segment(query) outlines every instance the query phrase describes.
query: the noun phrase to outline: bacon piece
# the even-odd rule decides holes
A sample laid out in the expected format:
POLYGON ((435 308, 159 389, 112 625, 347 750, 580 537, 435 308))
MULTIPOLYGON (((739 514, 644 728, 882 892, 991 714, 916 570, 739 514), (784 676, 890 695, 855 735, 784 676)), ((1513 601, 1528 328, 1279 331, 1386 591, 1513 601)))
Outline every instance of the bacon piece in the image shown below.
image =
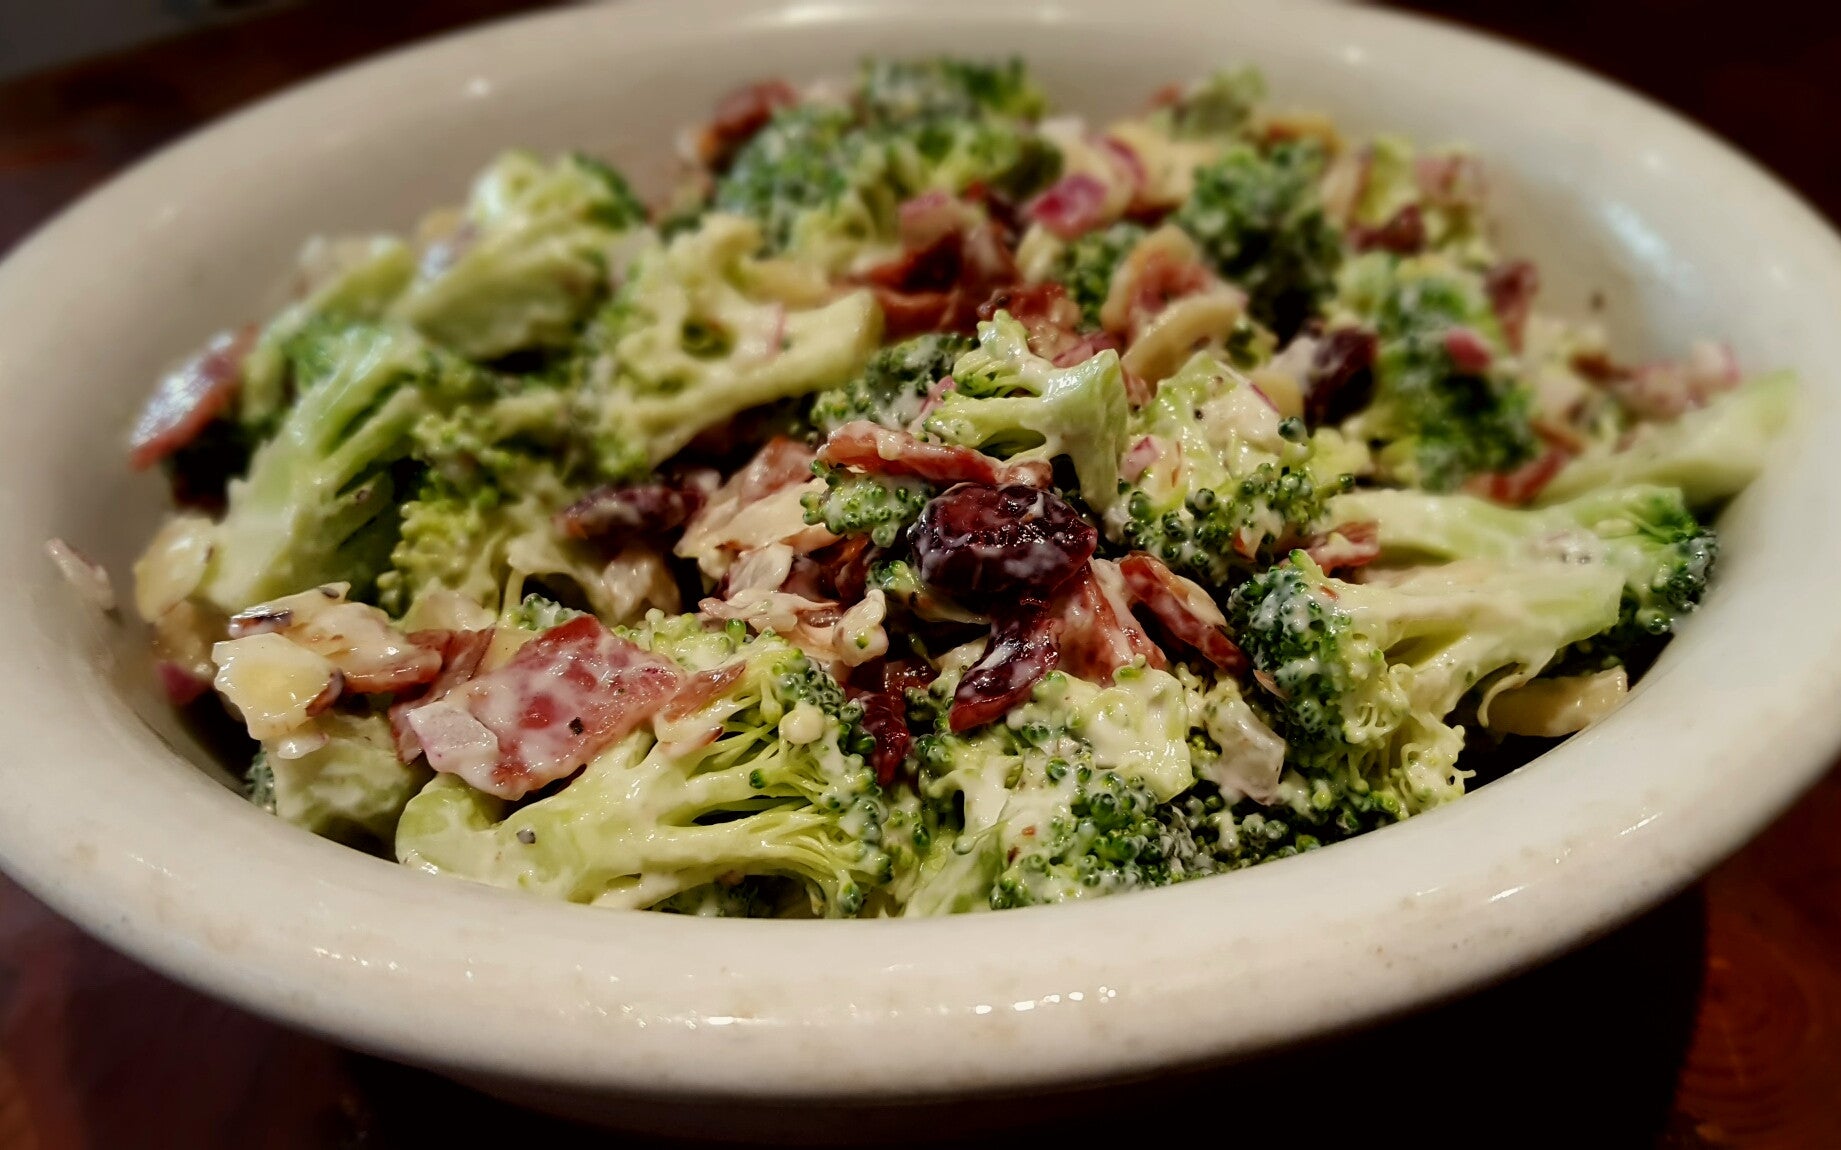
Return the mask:
POLYGON ((1415 183, 1425 201, 1435 206, 1453 208, 1468 208, 1480 206, 1484 200, 1486 187, 1483 169, 1477 158, 1464 152, 1418 156, 1414 163, 1415 183))
POLYGON ((900 205, 899 220, 904 248, 902 255, 866 270, 856 279, 873 290, 884 313, 885 338, 897 339, 928 331, 971 331, 975 325, 978 305, 1002 286, 1015 283, 1019 276, 1010 247, 1007 229, 966 203, 934 190, 900 205))
POLYGON ((389 706, 387 715, 399 758, 406 763, 412 762, 422 754, 422 747, 408 721, 408 713, 417 707, 441 698, 454 688, 472 678, 491 645, 493 628, 479 630, 427 630, 412 632, 408 637, 410 641, 437 654, 440 659, 440 671, 424 690, 410 697, 400 698, 389 706))
POLYGON ((936 675, 931 667, 917 660, 877 660, 857 668, 846 685, 846 695, 862 707, 861 725, 876 743, 869 760, 879 783, 886 786, 893 782, 912 745, 912 735, 907 723, 906 690, 915 687, 924 688, 936 675))
POLYGON ((1244 654, 1227 634, 1226 620, 1219 607, 1198 584, 1173 572, 1161 561, 1146 553, 1135 553, 1120 561, 1120 572, 1133 598, 1142 605, 1172 638, 1195 650, 1215 666, 1232 673, 1244 671, 1248 665, 1244 654))
POLYGON ((1538 269, 1528 260, 1514 260, 1496 264, 1485 274, 1485 289, 1493 311, 1512 350, 1521 351, 1526 326, 1539 285, 1538 269))
POLYGON ((1492 349, 1479 333, 1469 327, 1459 326, 1448 329, 1444 334, 1443 345, 1456 370, 1469 374, 1478 374, 1487 371, 1493 359, 1492 349))
POLYGON ((558 532, 572 539, 588 539, 606 535, 630 533, 663 534, 680 527, 696 514, 714 486, 715 472, 701 472, 682 483, 662 482, 624 486, 607 486, 595 489, 556 514, 554 524, 558 532))
POLYGON ((1414 255, 1424 250, 1428 238, 1422 211, 1417 204, 1407 204, 1378 226, 1351 225, 1348 240, 1355 251, 1362 252, 1379 250, 1401 255, 1414 255))
POLYGON ((1063 285, 1048 282, 1034 285, 1008 285, 999 289, 979 305, 976 316, 983 321, 992 320, 999 311, 1006 312, 1027 330, 1029 349, 1043 358, 1053 359, 1063 348, 1079 342, 1080 310, 1067 296, 1063 285))
POLYGON ((1024 599, 1012 609, 993 618, 988 646, 978 661, 964 673, 956 689, 948 717, 949 727, 955 734, 996 720, 1030 695, 1036 684, 1060 663, 1054 619, 1044 601, 1024 599))
POLYGON ((1137 340, 1160 314, 1175 300, 1204 292, 1219 285, 1219 281, 1201 261, 1191 242, 1143 242, 1129 254, 1115 277, 1103 314, 1109 329, 1126 336, 1129 343, 1137 340), (1113 306, 1115 299, 1124 301, 1122 309, 1113 306))
POLYGON ((1302 548, 1317 565, 1327 573, 1358 568, 1372 563, 1380 556, 1379 525, 1373 520, 1340 525, 1331 531, 1311 536, 1302 543, 1302 548))
POLYGON ((1045 488, 1048 480, 1047 469, 1031 463, 1011 465, 965 447, 926 443, 908 433, 882 427, 870 421, 854 421, 837 428, 818 450, 817 459, 823 463, 891 477, 911 476, 942 486, 965 482, 999 486, 1010 482, 1045 488))
POLYGON ((1473 476, 1465 482, 1464 489, 1470 493, 1495 502, 1512 506, 1523 505, 1535 498, 1563 467, 1573 454, 1561 446, 1551 443, 1533 459, 1509 471, 1485 473, 1473 476))
POLYGON ((256 330, 253 325, 218 335, 200 352, 163 378, 141 412, 130 435, 130 467, 142 471, 194 441, 208 425, 227 410, 239 390, 243 362, 256 340, 256 330))
POLYGON ((1338 423, 1365 404, 1373 386, 1373 366, 1379 349, 1376 334, 1363 329, 1345 327, 1332 330, 1317 343, 1306 376, 1305 412, 1310 425, 1317 426, 1338 423))
POLYGON ((1129 593, 1116 563, 1096 558, 1082 573, 1063 587, 1050 604, 1063 666, 1073 676, 1104 684, 1110 683, 1115 672, 1142 657, 1151 668, 1167 668, 1167 658, 1131 612, 1129 593))
POLYGON ((775 79, 744 86, 727 93, 717 104, 711 119, 699 132, 695 143, 697 158, 712 171, 724 170, 736 155, 772 118, 775 111, 798 103, 798 93, 786 81, 775 79))
POLYGON ((578 770, 600 750, 632 731, 675 694, 685 678, 672 663, 610 633, 595 617, 584 614, 526 643, 509 662, 450 691, 445 697, 410 710, 407 719, 435 770, 458 775, 477 789, 511 800, 578 770))
POLYGON ((1608 382, 1607 386, 1628 409, 1640 419, 1672 420, 1687 412, 1704 406, 1716 396, 1737 386, 1742 378, 1736 356, 1728 345, 1702 341, 1694 344, 1684 359, 1643 364, 1608 382))
POLYGON ((681 721, 728 692, 742 678, 746 668, 743 662, 736 662, 697 673, 684 682, 657 712, 658 720, 668 723, 681 721))
POLYGON ((1027 203, 1023 214, 1063 240, 1072 240, 1109 222, 1107 206, 1111 191, 1104 182, 1089 173, 1077 172, 1062 177, 1027 203))

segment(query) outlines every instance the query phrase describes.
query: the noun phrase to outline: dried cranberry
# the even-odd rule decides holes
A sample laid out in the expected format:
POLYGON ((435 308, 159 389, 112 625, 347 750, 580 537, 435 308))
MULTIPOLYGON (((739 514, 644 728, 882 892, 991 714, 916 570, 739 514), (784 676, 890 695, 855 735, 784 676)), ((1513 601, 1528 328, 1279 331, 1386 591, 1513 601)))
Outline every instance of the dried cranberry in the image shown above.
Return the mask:
POLYGON ((1044 598, 1084 567, 1097 546, 1097 530, 1055 493, 1013 483, 1002 487, 968 483, 955 486, 929 502, 908 535, 924 582, 967 603, 989 602, 1005 596, 1025 593, 1044 598))
POLYGON ((1373 386, 1373 367, 1378 349, 1378 341, 1374 333, 1358 328, 1338 328, 1323 336, 1314 353, 1307 376, 1306 415, 1313 426, 1338 423, 1364 405, 1373 386))
POLYGON ((1037 683, 1058 665, 1060 658, 1053 617, 1043 600, 1023 599, 1015 608, 995 616, 985 654, 960 679, 949 715, 949 726, 954 733, 964 731, 999 719, 1029 695, 1037 683))
POLYGON ((1428 238, 1422 212, 1417 204, 1408 204, 1377 227, 1354 226, 1350 231, 1350 243, 1355 250, 1363 252, 1379 250, 1401 255, 1412 255, 1424 250, 1428 238))

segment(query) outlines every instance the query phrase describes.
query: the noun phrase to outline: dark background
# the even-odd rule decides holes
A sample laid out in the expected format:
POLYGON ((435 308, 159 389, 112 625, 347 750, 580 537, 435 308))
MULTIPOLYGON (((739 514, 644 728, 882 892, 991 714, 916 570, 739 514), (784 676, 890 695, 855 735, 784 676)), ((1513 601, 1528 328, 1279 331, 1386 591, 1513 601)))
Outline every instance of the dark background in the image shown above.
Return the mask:
MULTIPOLYGON (((1086 1140, 1202 1139, 1342 1143, 1397 1138, 1428 1146, 1841 1147, 1841 775, 1832 775, 1788 817, 1693 890, 1578 954, 1477 996, 1353 1038, 1246 1066, 1140 1087, 1120 1105, 1045 1135, 1086 1140)), ((94 944, 0 878, 0 1150, 89 1148, 410 1147, 501 1141, 565 1147, 643 1142, 583 1131, 492 1103, 432 1077, 297 1036, 185 991, 94 944)), ((74 196, 170 138, 261 95, 348 60, 459 25, 540 5, 505 0, 224 2, 170 0, 157 28, 182 34, 46 70, 9 75, 0 50, 0 253, 74 196)), ((1537 45, 1646 92, 1731 139, 1800 190, 1832 219, 1841 217, 1841 6, 1699 0, 1476 0, 1403 5, 1537 45)), ((0 38, 29 34, 31 0, 0 0, 0 38)), ((902 1144, 911 1128, 866 1129, 866 1142, 902 1144)), ((124 29, 80 29, 107 43, 124 29)))

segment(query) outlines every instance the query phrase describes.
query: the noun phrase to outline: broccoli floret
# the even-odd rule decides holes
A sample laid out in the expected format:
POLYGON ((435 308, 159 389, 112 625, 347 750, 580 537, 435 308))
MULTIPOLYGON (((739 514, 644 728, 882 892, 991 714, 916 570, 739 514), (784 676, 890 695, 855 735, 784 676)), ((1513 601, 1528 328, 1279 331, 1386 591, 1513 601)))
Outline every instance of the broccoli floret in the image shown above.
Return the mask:
POLYGON ((1640 424, 1630 444, 1619 451, 1607 448, 1582 455, 1566 465, 1536 498, 1543 503, 1571 500, 1585 493, 1642 484, 1679 488, 1689 508, 1709 508, 1737 494, 1755 478, 1772 454, 1774 440, 1788 424, 1795 407, 1796 380, 1790 372, 1763 375, 1666 424, 1640 424))
POLYGON ((1434 255, 1401 261, 1384 253, 1371 253, 1349 264, 1342 283, 1343 302, 1357 315, 1373 325, 1380 342, 1374 369, 1375 387, 1372 402, 1344 425, 1351 435, 1381 444, 1376 460, 1385 479, 1437 491, 1452 490, 1473 474, 1509 470, 1535 456, 1540 442, 1531 428, 1532 398, 1527 389, 1501 367, 1504 356, 1498 327, 1477 277, 1434 255), (1480 368, 1459 363, 1449 348, 1449 336, 1462 328, 1489 351, 1490 365, 1480 368))
POLYGON ((828 435, 846 423, 864 419, 891 429, 905 430, 918 419, 929 393, 940 380, 950 375, 955 360, 974 345, 968 337, 950 333, 927 333, 877 351, 861 374, 843 386, 814 395, 808 419, 820 435, 828 435))
POLYGON ((213 557, 201 590, 214 605, 229 612, 306 587, 337 581, 351 582, 355 594, 365 594, 385 567, 397 536, 399 513, 393 466, 411 452, 415 425, 429 415, 447 409, 480 386, 479 374, 404 329, 373 325, 312 326, 289 342, 288 356, 301 394, 274 435, 254 454, 246 477, 229 484, 227 513, 215 532, 213 557))
POLYGON ((431 777, 426 765, 406 765, 399 759, 388 723, 382 715, 331 713, 315 719, 315 731, 328 737, 324 745, 301 756, 283 757, 266 748, 258 752, 246 776, 246 793, 253 803, 313 833, 355 846, 389 850, 402 809, 431 777))
POLYGON ((1329 578, 1301 551, 1253 578, 1234 591, 1226 607, 1237 640, 1256 670, 1275 729, 1286 740, 1289 769, 1281 783, 1287 805, 1299 816, 1360 818, 1414 814, 1460 796, 1467 773, 1456 767, 1464 732, 1445 721, 1462 697, 1481 686, 1487 694, 1531 678, 1566 648, 1616 625, 1624 579, 1615 569, 1558 560, 1517 562, 1477 560, 1399 572, 1380 582, 1357 584, 1329 578))
POLYGON ((757 220, 767 250, 782 251, 792 246, 803 217, 815 212, 834 214, 869 236, 880 232, 896 205, 878 196, 874 202, 845 202, 852 192, 853 176, 866 188, 873 188, 880 169, 875 155, 866 153, 849 110, 821 104, 802 104, 782 109, 738 153, 714 190, 713 208, 757 220))
POLYGON ((609 166, 579 155, 565 156, 547 167, 528 153, 512 152, 500 158, 476 181, 460 232, 446 241, 446 260, 425 260, 421 272, 394 308, 394 314, 436 341, 476 360, 494 358, 520 349, 568 343, 605 288, 620 236, 645 224, 645 211, 623 178, 609 166))
POLYGON ((900 126, 928 118, 976 118, 985 114, 1033 121, 1046 110, 1047 100, 1028 73, 1020 57, 996 64, 944 58, 925 60, 870 59, 862 64, 855 98, 865 120, 872 125, 900 126))
POLYGON ((1206 353, 1198 353, 1181 370, 1161 383, 1153 399, 1133 415, 1130 442, 1149 440, 1156 454, 1135 480, 1120 485, 1120 496, 1103 518, 1108 535, 1116 542, 1153 553, 1174 568, 1212 586, 1225 585, 1237 573, 1250 573, 1271 563, 1275 554, 1307 536, 1322 517, 1326 499, 1350 487, 1351 477, 1335 471, 1339 452, 1317 450, 1329 435, 1306 436, 1300 420, 1283 420, 1244 378, 1206 353))
POLYGON ((1004 722, 961 735, 932 733, 916 741, 922 796, 936 810, 929 850, 904 882, 912 884, 904 913, 915 915, 1053 902, 1169 883, 1214 869, 1205 849, 1172 801, 1195 782, 1187 745, 1188 701, 1180 681, 1165 672, 1129 667, 1106 689, 1054 672, 1004 722))
POLYGON ((584 614, 584 612, 564 606, 549 597, 536 593, 529 593, 524 596, 518 606, 501 618, 501 624, 536 634, 542 634, 584 614))
POLYGON ((1190 235, 1222 276, 1246 290, 1252 316, 1286 339, 1319 310, 1332 293, 1335 271, 1342 258, 1342 244, 1324 214, 1316 188, 1325 163, 1321 148, 1308 142, 1286 142, 1263 153, 1246 144, 1231 145, 1219 159, 1195 172, 1193 192, 1174 214, 1174 222, 1190 235))
POLYGON ((1051 277, 1062 284, 1071 300, 1080 307, 1084 324, 1092 329, 1101 326, 1100 312, 1109 294, 1113 275, 1119 264, 1148 232, 1143 226, 1131 221, 1120 221, 1106 228, 1085 233, 1063 248, 1054 266, 1051 277))
POLYGON ((576 399, 601 477, 611 480, 638 478, 685 446, 700 430, 726 422, 744 410, 840 385, 858 372, 880 343, 880 313, 869 291, 852 292, 822 306, 800 311, 750 296, 748 271, 761 233, 751 222, 734 216, 711 215, 697 230, 640 256, 626 285, 591 332, 576 399))
POLYGON ((1553 558, 1606 565, 1622 576, 1624 588, 1618 623, 1593 644, 1618 653, 1673 631, 1678 621, 1698 606, 1719 550, 1716 534, 1693 516, 1678 489, 1642 486, 1593 492, 1547 508, 1528 510, 1507 508, 1465 495, 1441 495, 1389 489, 1353 493, 1336 501, 1331 512, 1338 522, 1376 522, 1382 558, 1415 561, 1475 558, 1518 560, 1553 558))
POLYGON ((1153 120, 1174 139, 1202 139, 1232 135, 1244 127, 1254 111, 1265 99, 1266 87, 1263 75, 1254 67, 1223 70, 1185 89, 1177 100, 1158 110, 1153 120))
POLYGON ((969 446, 1016 461, 1068 459, 1078 479, 1082 496, 1102 513, 1117 498, 1119 461, 1125 450, 1129 409, 1116 351, 1108 350, 1067 368, 1058 368, 1029 350, 1025 328, 1001 310, 992 320, 978 324, 979 346, 962 355, 952 373, 956 385, 924 422, 926 430, 949 442, 969 446))
POLYGON ((439 776, 409 803, 397 830, 397 857, 409 865, 574 901, 629 908, 650 907, 712 883, 750 876, 783 876, 805 885, 815 912, 833 916, 857 915, 868 892, 888 880, 891 860, 880 844, 887 803, 862 757, 869 745, 856 711, 828 675, 781 639, 762 634, 739 647, 743 672, 735 686, 684 721, 692 728, 721 727, 716 740, 657 741, 644 730, 614 745, 557 793, 513 808, 451 776, 439 776))
POLYGON ((894 545, 908 525, 918 518, 933 492, 930 486, 918 480, 859 474, 819 465, 827 486, 823 492, 809 492, 801 498, 806 524, 822 524, 834 534, 841 536, 868 535, 875 546, 886 548, 894 545))

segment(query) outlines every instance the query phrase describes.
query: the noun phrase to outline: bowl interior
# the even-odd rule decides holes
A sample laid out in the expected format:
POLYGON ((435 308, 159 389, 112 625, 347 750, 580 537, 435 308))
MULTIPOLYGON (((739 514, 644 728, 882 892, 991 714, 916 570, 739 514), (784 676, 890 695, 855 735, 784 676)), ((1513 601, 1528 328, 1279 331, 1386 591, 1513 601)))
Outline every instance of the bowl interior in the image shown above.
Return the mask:
POLYGON ((1719 144, 1615 89, 1502 46, 1398 17, 1336 6, 1187 3, 694 3, 581 9, 470 34, 346 73, 248 112, 159 156, 69 212, 0 267, 0 579, 0 668, 11 747, 0 760, 0 855, 14 875, 83 924, 172 972, 268 1012, 392 1054, 484 1072, 632 1089, 772 1091, 776 1060, 836 1058, 835 1092, 902 1092, 926 1065, 936 1090, 1112 1072, 1163 1059, 1243 1051, 1455 990, 1578 939, 1679 885, 1734 846, 1814 776, 1838 733, 1827 697, 1841 682, 1841 609, 1805 585, 1841 552, 1834 533, 1837 457, 1816 447, 1838 424, 1830 365, 1841 361, 1841 253, 1814 214, 1719 144), (160 483, 125 471, 122 433, 155 375, 214 331, 264 314, 306 236, 408 229, 424 209, 459 200, 472 173, 504 146, 603 152, 653 192, 665 187, 676 132, 740 80, 838 75, 867 53, 1024 54, 1062 108, 1104 122, 1165 83, 1243 60, 1263 67, 1277 102, 1330 110, 1354 136, 1381 130, 1472 144, 1489 166, 1504 250, 1539 262, 1546 309, 1584 316, 1595 294, 1623 355, 1680 352, 1696 336, 1728 339, 1748 367, 1796 367, 1806 383, 1798 430, 1769 474, 1731 509, 1719 586, 1625 709, 1591 732, 1451 808, 1334 849, 1240 875, 1101 904, 943 923, 774 924, 639 920, 432 880, 312 839, 243 805, 149 687, 138 628, 99 619, 56 578, 41 543, 60 535, 106 563, 125 593, 129 563, 164 513, 160 483), (847 1056, 873 1035, 915 1053, 895 1068, 847 1056))

